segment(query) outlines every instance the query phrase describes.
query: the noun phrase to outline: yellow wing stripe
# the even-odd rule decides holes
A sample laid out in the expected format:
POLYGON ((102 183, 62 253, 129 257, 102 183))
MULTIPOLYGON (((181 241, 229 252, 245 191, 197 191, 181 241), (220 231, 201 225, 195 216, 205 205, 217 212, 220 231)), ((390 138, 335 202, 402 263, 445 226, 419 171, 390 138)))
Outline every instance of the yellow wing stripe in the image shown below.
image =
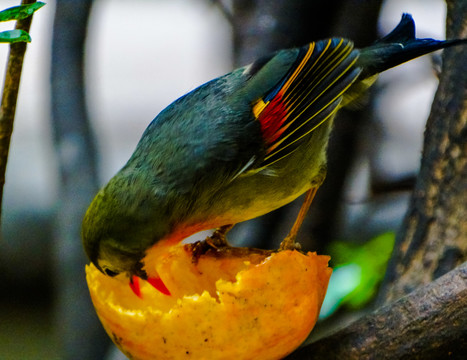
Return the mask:
MULTIPOLYGON (((338 109, 338 106, 327 116, 317 125, 312 129, 295 140, 286 146, 285 145, 284 149, 306 136, 315 129, 323 123, 333 116, 334 116, 338 109)), ((290 152, 285 153, 284 155, 267 164, 267 166, 265 166, 257 170, 258 171, 270 166, 288 156, 298 149, 298 147, 290 152)), ((271 157, 277 153, 275 153, 265 157, 265 160, 267 160, 271 157)))
MULTIPOLYGON (((340 63, 342 58, 344 58, 348 55, 352 48, 351 46, 346 46, 346 48, 342 51, 340 56, 332 62, 327 64, 316 77, 315 83, 309 90, 306 95, 300 97, 291 104, 287 106, 288 110, 298 107, 301 103, 316 87, 320 82, 321 79, 326 77, 340 63), (295 104, 299 99, 300 100, 299 104, 295 104), (322 73, 327 70, 327 71, 323 76, 322 73)), ((336 100, 348 88, 346 88, 341 92, 331 101, 323 107, 311 117, 302 123, 299 127, 282 139, 276 142, 267 149, 268 156, 264 159, 266 160, 275 154, 271 152, 278 147, 283 142, 304 125, 318 115, 330 104, 336 100)), ((297 115, 282 128, 280 132, 284 132, 288 128, 315 102, 346 72, 344 71, 317 96, 297 115)), ((341 45, 343 41, 342 39, 336 47, 328 56, 332 56, 341 45)), ((286 117, 287 118, 292 115, 292 111, 288 111, 286 117)), ((312 128, 312 131, 322 124, 323 121, 312 128)), ((347 67, 346 71, 351 67, 352 67, 356 60, 347 67)), ((313 65, 323 56, 324 52, 323 52, 313 65)), ((328 49, 331 42, 329 39, 326 49, 328 49)))
MULTIPOLYGON (((312 105, 332 86, 354 65, 357 59, 353 60, 347 68, 337 77, 311 101, 309 103, 306 108, 301 111, 294 119, 290 121, 290 125, 291 124, 300 117, 303 113, 307 109, 312 105)), ((316 80, 320 80, 326 77, 341 63, 341 59, 346 58, 351 51, 351 47, 346 45, 346 49, 342 52, 340 57, 331 65, 327 66, 328 71, 322 76, 318 76, 316 80)), ((320 82, 321 81, 317 81, 315 85, 303 96, 300 97, 301 101, 296 105, 292 104, 291 109, 294 105, 297 107, 307 98, 320 82)), ((335 99, 326 105, 326 106, 333 102, 335 99)), ((342 91, 338 96, 342 95, 342 91)))
MULTIPOLYGON (((344 88, 330 101, 293 131, 285 137, 275 143, 267 149, 268 156, 264 159, 267 160, 277 153, 272 151, 291 136, 303 126, 319 114, 331 104, 335 101, 351 86, 352 82, 344 88)), ((338 77, 337 77, 317 96, 298 114, 281 129, 281 131, 285 131, 289 127, 316 101, 332 86, 354 65, 357 60, 356 57, 338 77)), ((330 113, 327 117, 304 134, 279 150, 281 151, 307 135, 314 130, 330 117, 333 114, 337 111, 338 107, 330 113)), ((331 66, 327 66, 328 70, 324 77, 328 75, 341 62, 340 59, 347 56, 352 49, 351 45, 346 45, 346 47, 339 58, 339 61, 331 66)), ((306 98, 317 85, 316 83, 313 88, 309 90, 305 96, 301 97, 302 99, 306 98)), ((321 75, 318 79, 322 79, 321 75)), ((299 106, 301 101, 297 106, 299 106)))
MULTIPOLYGON (((300 73, 312 54, 316 43, 310 43, 307 51, 304 57, 298 66, 287 81, 285 83, 279 92, 281 95, 285 92, 293 82, 298 75, 300 73)), ((253 106, 252 110, 255 118, 258 118, 261 113, 270 102, 271 101, 264 102, 264 99, 259 99, 253 106)))
POLYGON ((252 110, 254 115, 256 119, 258 119, 261 113, 266 107, 269 104, 269 100, 268 102, 264 102, 263 99, 259 99, 253 106, 252 110))
MULTIPOLYGON (((310 84, 311 86, 305 95, 298 96, 290 103, 288 103, 288 99, 292 96, 292 93, 287 95, 285 99, 285 103, 288 111, 287 110, 286 121, 290 115, 291 116, 293 108, 298 107, 319 84, 321 79, 324 78, 336 67, 335 62, 340 63, 340 59, 348 55, 348 52, 346 52, 332 62, 326 63, 324 67, 315 77, 315 81, 310 84), (325 75, 321 74, 328 69, 329 69, 325 75), (299 102, 297 105, 297 100, 299 102)), ((327 50, 328 50, 331 43, 329 39, 326 47, 304 76, 305 77, 315 66, 324 55, 327 50)), ((324 91, 318 95, 320 96, 315 97, 303 111, 298 115, 300 115, 322 95, 324 91)), ((285 126, 283 127, 282 131, 284 131, 300 116, 297 116, 285 126)), ((339 48, 342 43, 343 39, 333 50, 328 57, 333 55, 335 51, 339 48)), ((296 86, 301 82, 300 80, 296 86)))
POLYGON ((293 83, 295 79, 302 70, 306 63, 307 63, 313 52, 315 47, 315 43, 311 43, 308 45, 308 49, 304 57, 297 68, 296 69, 291 76, 286 82, 283 86, 280 91, 281 94, 285 93, 291 84, 293 83))
MULTIPOLYGON (((305 121, 298 127, 284 138, 278 141, 273 145, 267 149, 268 156, 264 157, 266 161, 276 153, 271 152, 297 131, 309 121, 318 115, 328 106, 338 99, 352 84, 351 83, 346 87, 337 95, 311 117, 305 121)), ((329 118, 328 116, 317 124, 307 132, 282 148, 281 151, 286 148, 313 131, 329 118)), ((299 114, 291 123, 287 124, 286 128, 302 114, 299 114)), ((356 60, 349 65, 348 70, 354 64, 356 60)), ((332 115, 339 109, 337 108, 330 114, 332 115)), ((335 79, 337 81, 340 77, 335 79)), ((302 113, 305 111, 303 109, 302 113)), ((330 86, 335 82, 334 81, 330 86)))
MULTIPOLYGON (((331 61, 327 63, 325 62, 324 66, 314 78, 316 79, 309 85, 311 86, 305 95, 298 96, 292 103, 288 104, 288 109, 292 109, 299 106, 308 96, 320 83, 320 81, 331 73, 343 59, 348 56, 352 49, 351 45, 346 45, 346 48, 342 51, 340 55, 336 57, 331 61), (297 105, 296 102, 299 100, 300 101, 297 105), (324 74, 322 73, 327 72, 324 74)), ((342 39, 340 43, 335 47, 328 57, 330 57, 338 50, 344 40, 342 39)), ((324 91, 318 95, 320 96, 316 96, 310 104, 310 105, 323 94, 324 91)), ((329 40, 328 44, 332 43, 329 40)), ((324 51, 323 53, 320 55, 324 55, 324 51)), ((305 75, 308 75, 308 71, 305 75)), ((287 96, 285 101, 287 102, 287 96)))
MULTIPOLYGON (((285 97, 284 101, 286 101, 294 94, 293 90, 295 90, 300 83, 301 83, 303 78, 307 76, 314 68, 317 63, 318 65, 321 59, 327 52, 332 42, 331 40, 328 40, 326 46, 315 61, 314 61, 312 65, 302 77, 295 85, 291 92, 285 97)), ((333 54, 337 47, 329 54, 329 56, 333 54)), ((313 50, 314 48, 314 42, 313 44, 313 50)), ((340 46, 340 45, 341 44, 337 45, 340 46)), ((292 105, 294 104, 289 104, 292 105)))

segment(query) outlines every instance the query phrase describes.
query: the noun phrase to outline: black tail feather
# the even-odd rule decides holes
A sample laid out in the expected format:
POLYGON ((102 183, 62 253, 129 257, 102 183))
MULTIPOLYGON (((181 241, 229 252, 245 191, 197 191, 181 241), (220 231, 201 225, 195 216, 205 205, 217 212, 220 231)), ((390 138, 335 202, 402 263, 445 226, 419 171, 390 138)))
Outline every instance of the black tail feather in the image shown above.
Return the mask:
POLYGON ((458 39, 442 41, 428 38, 422 39, 417 39, 415 35, 415 24, 411 14, 403 14, 401 21, 394 30, 371 46, 362 49, 358 63, 363 69, 361 78, 366 78, 396 66, 412 59, 437 50, 463 43, 467 43, 467 39, 458 39))
POLYGON ((402 17, 399 24, 388 34, 384 37, 376 41, 375 44, 386 43, 386 44, 395 43, 403 41, 408 41, 416 39, 415 34, 415 23, 411 14, 403 13, 402 17))

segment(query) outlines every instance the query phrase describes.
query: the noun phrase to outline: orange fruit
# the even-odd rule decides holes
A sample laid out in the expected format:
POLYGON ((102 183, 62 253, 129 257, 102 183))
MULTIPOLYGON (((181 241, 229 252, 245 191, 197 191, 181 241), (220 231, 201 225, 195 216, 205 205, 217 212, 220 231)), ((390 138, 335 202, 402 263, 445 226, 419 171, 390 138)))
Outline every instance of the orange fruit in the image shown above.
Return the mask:
POLYGON ((128 279, 123 275, 112 278, 104 275, 92 265, 86 267, 88 285, 94 306, 106 331, 123 353, 132 359, 280 359, 298 347, 311 331, 317 319, 332 270, 327 265, 329 257, 295 251, 261 252, 245 249, 220 251, 199 256, 194 262, 191 244, 171 247, 164 255, 146 262, 146 269, 154 268, 170 291, 170 296, 160 293, 145 281, 141 281, 141 298, 137 297, 128 286, 128 279))

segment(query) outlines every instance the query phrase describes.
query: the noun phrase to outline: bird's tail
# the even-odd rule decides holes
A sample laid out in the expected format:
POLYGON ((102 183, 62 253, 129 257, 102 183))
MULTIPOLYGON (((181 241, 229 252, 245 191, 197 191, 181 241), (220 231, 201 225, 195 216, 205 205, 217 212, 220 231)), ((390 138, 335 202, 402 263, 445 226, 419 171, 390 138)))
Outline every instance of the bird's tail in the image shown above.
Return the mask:
POLYGON ((362 67, 363 70, 360 78, 364 79, 415 58, 437 50, 463 43, 467 43, 467 39, 458 39, 442 41, 429 38, 419 39, 415 37, 415 24, 411 14, 403 14, 400 22, 393 31, 370 46, 361 50, 359 59, 357 64, 362 67))

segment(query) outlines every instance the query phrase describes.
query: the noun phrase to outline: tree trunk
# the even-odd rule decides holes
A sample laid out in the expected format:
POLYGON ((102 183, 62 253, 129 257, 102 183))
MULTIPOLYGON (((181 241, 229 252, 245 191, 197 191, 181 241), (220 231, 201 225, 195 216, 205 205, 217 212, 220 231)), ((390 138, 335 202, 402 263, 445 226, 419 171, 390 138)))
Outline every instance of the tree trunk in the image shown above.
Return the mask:
POLYGON ((84 46, 86 31, 92 0, 79 1, 57 0, 53 32, 51 75, 52 95, 52 119, 55 147, 58 158, 61 178, 58 210, 56 220, 55 249, 56 297, 57 304, 56 321, 58 335, 62 344, 62 359, 103 359, 110 342, 99 322, 91 303, 85 279, 84 267, 87 262, 81 242, 81 222, 87 207, 98 188, 95 145, 86 110, 84 84, 84 46))
MULTIPOLYGON (((424 146, 420 170, 407 214, 403 225, 397 236, 396 247, 388 269, 386 280, 380 294, 380 302, 389 302, 409 293, 418 287, 429 283, 467 260, 467 67, 467 44, 444 50, 443 68, 438 89, 433 103, 432 110, 426 125, 424 146)), ((447 1, 448 8, 447 19, 447 38, 467 38, 467 1, 447 1)))

